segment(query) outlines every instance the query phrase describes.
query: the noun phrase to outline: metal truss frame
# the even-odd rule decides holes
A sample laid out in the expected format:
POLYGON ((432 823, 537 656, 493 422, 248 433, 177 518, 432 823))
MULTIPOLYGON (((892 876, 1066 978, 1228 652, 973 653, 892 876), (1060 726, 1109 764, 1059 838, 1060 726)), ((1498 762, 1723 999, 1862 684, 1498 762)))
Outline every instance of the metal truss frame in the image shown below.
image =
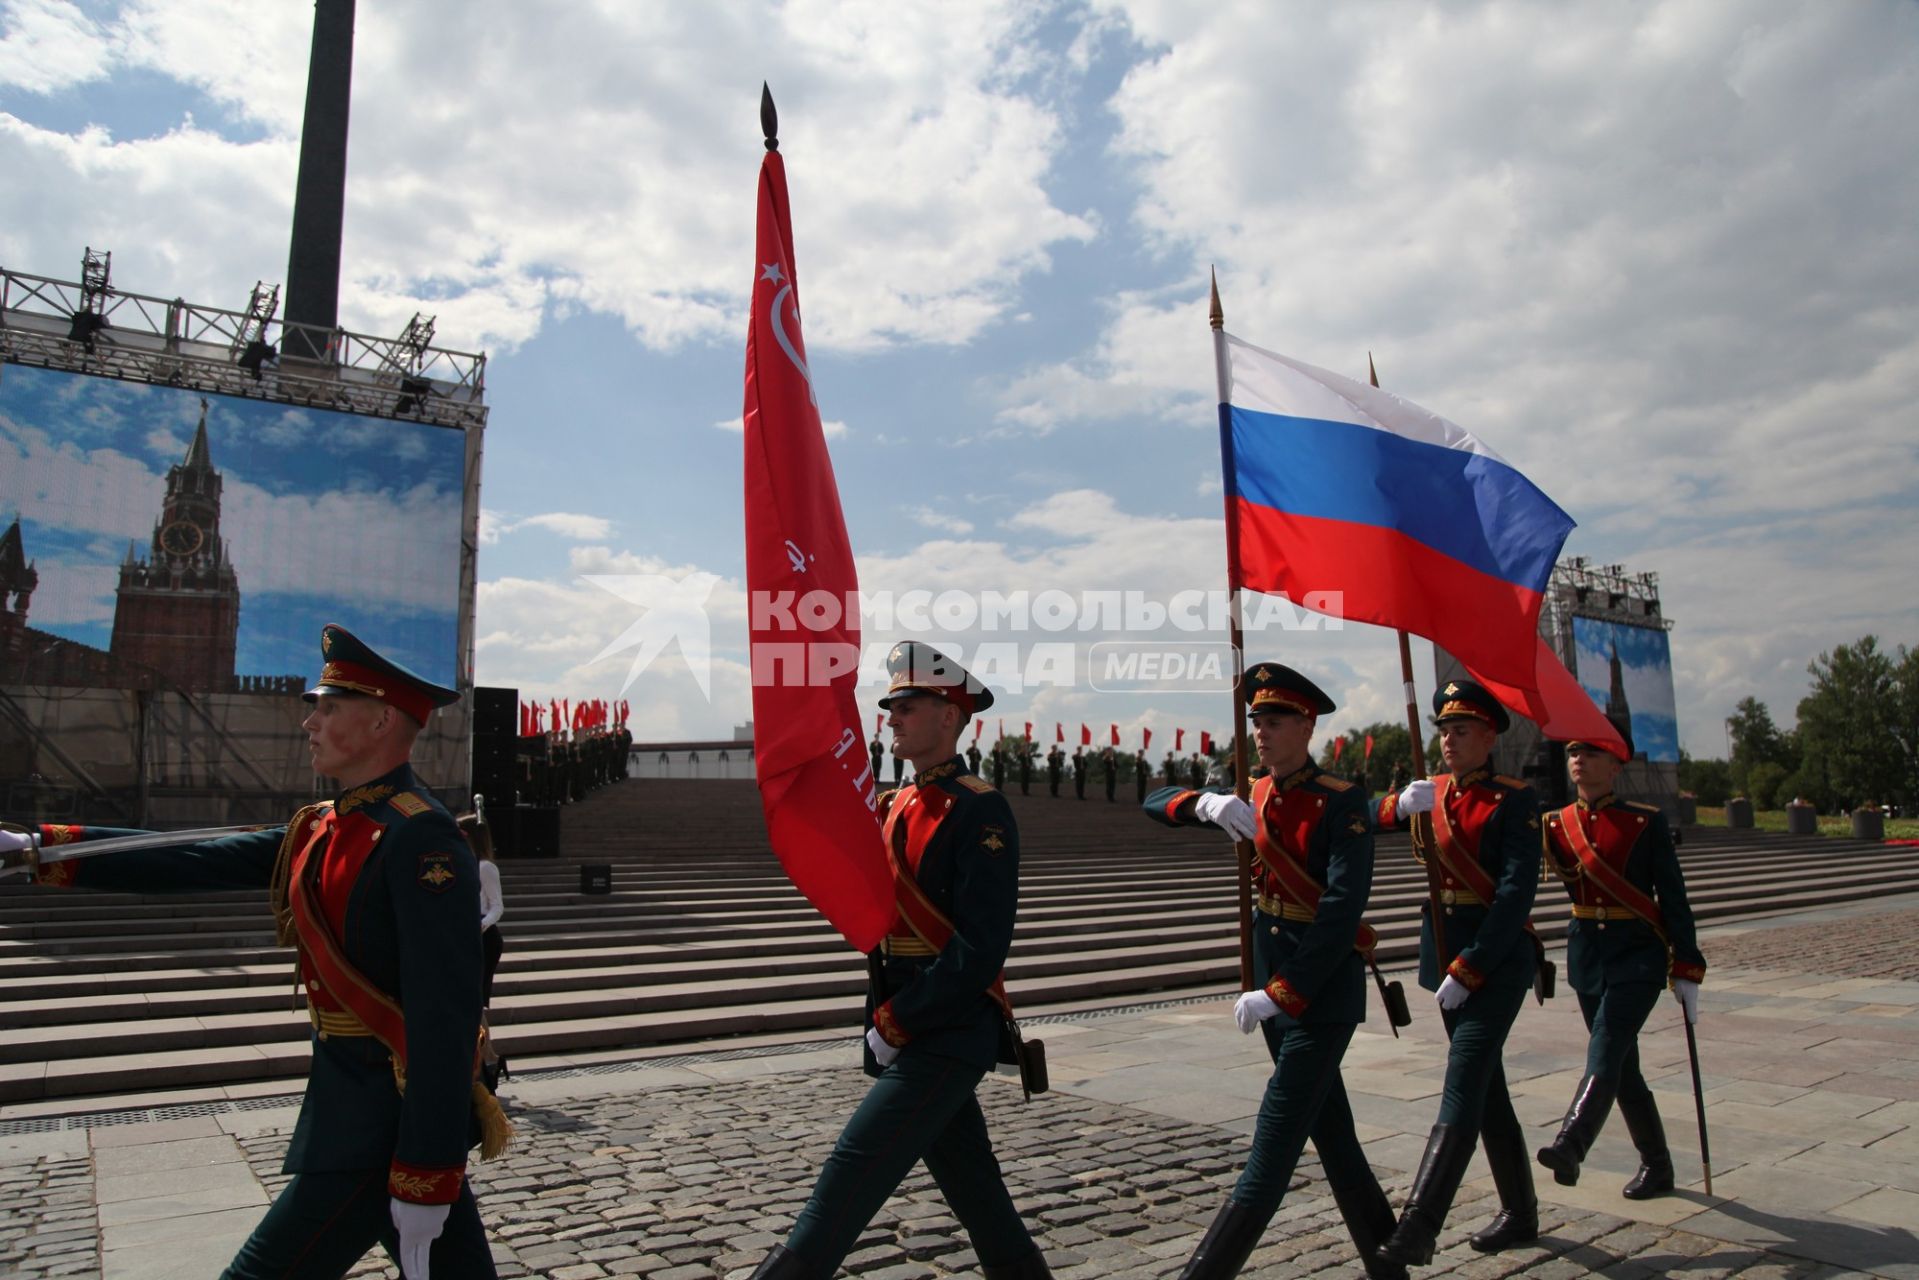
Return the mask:
POLYGON ((485 355, 431 347, 432 320, 417 315, 400 337, 388 338, 287 323, 265 316, 259 290, 246 310, 218 308, 19 272, 0 265, 0 363, 10 362, 464 429, 483 427, 485 355), (324 353, 318 361, 289 356, 248 369, 237 363, 251 342, 277 340, 280 351, 288 350, 287 334, 299 336, 294 348, 324 353), (94 311, 106 322, 92 334, 92 348, 70 336, 74 315, 94 311))

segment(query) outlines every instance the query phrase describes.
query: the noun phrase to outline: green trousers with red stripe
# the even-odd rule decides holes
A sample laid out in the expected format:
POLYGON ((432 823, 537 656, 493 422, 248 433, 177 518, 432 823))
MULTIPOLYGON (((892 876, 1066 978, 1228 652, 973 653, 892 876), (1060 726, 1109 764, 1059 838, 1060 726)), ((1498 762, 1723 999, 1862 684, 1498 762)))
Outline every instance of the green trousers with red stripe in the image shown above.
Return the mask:
POLYGON ((984 1074, 981 1069, 908 1047, 876 1080, 842 1132, 785 1244, 815 1275, 832 1276, 867 1225, 916 1164, 923 1162, 966 1232, 982 1267, 1004 1266, 1030 1257, 1036 1247, 1006 1189, 975 1091, 984 1074))

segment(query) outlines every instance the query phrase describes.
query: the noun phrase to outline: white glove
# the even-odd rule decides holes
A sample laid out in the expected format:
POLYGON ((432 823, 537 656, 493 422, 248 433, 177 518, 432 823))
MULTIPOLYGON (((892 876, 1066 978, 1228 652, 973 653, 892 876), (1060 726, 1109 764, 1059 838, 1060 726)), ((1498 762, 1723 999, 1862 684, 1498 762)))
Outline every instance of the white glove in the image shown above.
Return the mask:
POLYGON ((866 1042, 882 1070, 889 1066, 899 1055, 901 1050, 887 1042, 876 1028, 869 1028, 866 1033, 866 1042))
POLYGON ((1397 795, 1397 814, 1402 815, 1410 815, 1430 812, 1434 804, 1434 788, 1430 779, 1419 779, 1412 782, 1397 795))
POLYGON ((1436 993, 1437 1002, 1442 1010, 1451 1011, 1460 1007, 1472 993, 1465 985, 1449 974, 1445 977, 1436 993))
POLYGON ((451 1206, 447 1204, 421 1204, 390 1198, 390 1215, 399 1235, 399 1256, 404 1280, 429 1280, 429 1254, 431 1245, 442 1233, 451 1206))
POLYGON ((1684 979, 1673 979, 1672 989, 1676 999, 1682 1007, 1686 1022, 1690 1025, 1696 1025, 1698 1020, 1698 1004, 1699 984, 1695 981, 1684 979))
POLYGON ((1257 822, 1254 810, 1248 803, 1231 793, 1204 793, 1195 800, 1195 815, 1220 827, 1236 840, 1252 840, 1256 834, 1257 822))
POLYGON ((1234 1014, 1238 1026, 1243 1034, 1251 1034, 1264 1021, 1280 1012, 1275 1001, 1264 990, 1254 990, 1243 993, 1236 1002, 1234 1014))
POLYGON ((35 837, 29 834, 0 830, 0 880, 15 874, 27 874, 30 869, 29 858, 37 843, 35 837))

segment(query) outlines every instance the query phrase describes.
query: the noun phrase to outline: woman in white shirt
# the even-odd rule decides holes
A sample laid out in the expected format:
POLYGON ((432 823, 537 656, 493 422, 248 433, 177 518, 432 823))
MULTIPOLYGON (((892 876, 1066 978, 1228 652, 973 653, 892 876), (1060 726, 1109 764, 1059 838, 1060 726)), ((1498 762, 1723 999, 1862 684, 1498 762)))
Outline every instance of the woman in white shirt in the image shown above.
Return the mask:
POLYGON ((484 959, 482 1028, 486 1029, 483 1062, 489 1080, 495 1083, 505 1073, 504 1062, 493 1049, 485 1009, 490 1003, 494 979, 504 948, 503 936, 497 925, 504 913, 504 898, 489 827, 478 812, 461 814, 457 821, 479 861, 481 925, 484 959))

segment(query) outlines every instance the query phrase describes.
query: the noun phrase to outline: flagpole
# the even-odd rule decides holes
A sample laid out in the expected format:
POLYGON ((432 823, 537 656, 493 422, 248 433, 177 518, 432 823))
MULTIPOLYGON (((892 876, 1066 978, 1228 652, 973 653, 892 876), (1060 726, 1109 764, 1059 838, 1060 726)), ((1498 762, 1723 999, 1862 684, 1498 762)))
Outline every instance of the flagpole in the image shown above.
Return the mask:
MULTIPOLYGON (((1427 815, 1415 815, 1410 824, 1414 852, 1424 866, 1428 884, 1429 916, 1432 926, 1436 960, 1442 972, 1451 962, 1445 939, 1438 861, 1431 855, 1432 845, 1431 818, 1427 815)), ((1409 633, 1400 628, 1397 633, 1414 776, 1423 779, 1427 774, 1413 673, 1409 633)), ((1380 386, 1371 352, 1368 358, 1370 383, 1375 389, 1380 386)))
MULTIPOLYGON (((1243 713, 1244 677, 1243 638, 1240 607, 1242 595, 1230 412, 1230 365, 1223 325, 1223 311, 1214 270, 1211 274, 1210 321, 1213 337, 1219 406, 1228 571, 1230 639, 1233 657, 1234 793, 1244 802, 1249 794, 1246 718, 1243 713)), ((1253 989, 1252 944, 1252 843, 1236 840, 1236 893, 1240 948, 1240 987, 1243 992, 1253 989)))

